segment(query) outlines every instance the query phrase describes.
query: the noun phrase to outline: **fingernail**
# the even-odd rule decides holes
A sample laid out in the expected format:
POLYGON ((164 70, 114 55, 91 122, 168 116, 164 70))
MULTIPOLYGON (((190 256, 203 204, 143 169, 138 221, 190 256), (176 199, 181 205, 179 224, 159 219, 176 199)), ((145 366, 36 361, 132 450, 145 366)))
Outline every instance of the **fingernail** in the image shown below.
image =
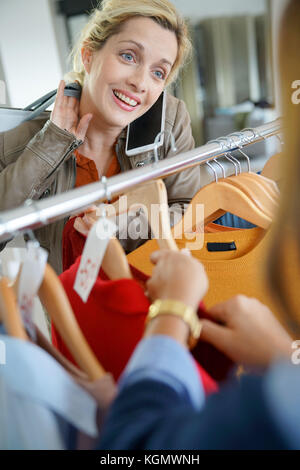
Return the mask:
POLYGON ((159 251, 154 251, 156 252, 152 252, 150 255, 150 259, 152 260, 156 259, 159 254, 159 251))
POLYGON ((187 255, 187 256, 191 256, 191 253, 189 249, 185 248, 183 248, 182 250, 181 248, 181 253, 187 255))

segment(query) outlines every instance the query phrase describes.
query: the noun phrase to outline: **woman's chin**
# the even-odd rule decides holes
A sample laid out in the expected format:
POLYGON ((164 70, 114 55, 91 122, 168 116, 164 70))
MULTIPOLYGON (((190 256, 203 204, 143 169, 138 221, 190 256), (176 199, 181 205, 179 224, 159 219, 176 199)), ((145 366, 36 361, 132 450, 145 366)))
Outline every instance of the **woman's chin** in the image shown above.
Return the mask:
POLYGON ((141 115, 136 113, 129 113, 121 110, 121 111, 114 109, 110 109, 103 113, 99 110, 97 113, 98 117, 97 121, 100 123, 105 123, 105 125, 109 127, 113 127, 119 129, 123 129, 127 127, 130 123, 137 119, 141 115))
POLYGON ((109 118, 108 124, 109 124, 113 127, 124 129, 125 128, 134 120, 137 118, 130 119, 127 117, 120 117, 114 116, 114 119, 109 118))

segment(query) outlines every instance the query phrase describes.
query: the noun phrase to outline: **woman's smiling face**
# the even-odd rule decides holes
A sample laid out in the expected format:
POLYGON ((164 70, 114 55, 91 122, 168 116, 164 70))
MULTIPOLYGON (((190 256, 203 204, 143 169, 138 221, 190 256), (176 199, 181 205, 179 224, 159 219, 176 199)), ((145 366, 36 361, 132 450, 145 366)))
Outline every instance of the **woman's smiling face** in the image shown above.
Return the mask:
POLYGON ((176 59, 178 47, 175 33, 162 27, 150 18, 136 17, 125 22, 120 32, 110 37, 99 51, 91 53, 87 48, 83 48, 82 53, 83 62, 86 70, 86 78, 84 86, 84 91, 92 113, 103 119, 108 126, 123 128, 143 114, 153 105, 165 88, 167 78, 176 59))

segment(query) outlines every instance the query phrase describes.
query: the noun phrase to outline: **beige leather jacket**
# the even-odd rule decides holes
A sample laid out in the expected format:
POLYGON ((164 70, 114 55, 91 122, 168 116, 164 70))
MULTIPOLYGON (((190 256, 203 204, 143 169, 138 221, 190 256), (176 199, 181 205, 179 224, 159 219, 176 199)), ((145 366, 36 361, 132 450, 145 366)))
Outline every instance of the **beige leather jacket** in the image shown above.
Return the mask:
MULTIPOLYGON (((47 197, 73 189, 76 179, 76 160, 73 152, 83 142, 76 140, 74 135, 57 127, 49 118, 49 112, 45 112, 37 118, 26 122, 14 129, 0 134, 0 210, 4 211, 22 205, 26 199, 38 199, 47 197)), ((184 103, 171 95, 167 95, 166 116, 165 128, 166 132, 163 146, 160 150, 159 157, 161 159, 173 156, 171 148, 169 131, 173 133, 179 153, 187 151, 194 147, 194 141, 192 136, 189 116, 184 103)), ((196 167, 166 178, 164 181, 167 189, 169 205, 188 203, 200 187, 200 169, 196 167)), ((62 270, 62 234, 64 226, 68 218, 36 230, 35 234, 41 245, 49 251, 49 262, 59 274, 62 270)), ((116 153, 122 172, 128 171, 133 168, 150 164, 153 160, 153 152, 148 152, 129 158, 125 153, 126 131, 125 128, 118 138, 116 146, 116 153)), ((130 252, 144 241, 131 239, 121 241, 126 252, 130 252)))

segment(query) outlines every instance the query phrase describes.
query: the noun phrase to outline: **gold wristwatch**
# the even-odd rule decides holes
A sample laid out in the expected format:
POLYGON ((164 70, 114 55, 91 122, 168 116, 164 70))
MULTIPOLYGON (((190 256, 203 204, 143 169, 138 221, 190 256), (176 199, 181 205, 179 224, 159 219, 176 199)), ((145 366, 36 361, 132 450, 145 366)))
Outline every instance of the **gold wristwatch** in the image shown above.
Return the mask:
POLYGON ((182 302, 173 300, 158 299, 150 306, 147 318, 147 323, 154 319, 158 315, 167 314, 171 315, 175 315, 183 319, 183 321, 190 327, 190 332, 188 342, 189 349, 192 349, 196 344, 200 336, 202 325, 195 311, 192 307, 188 306, 182 302))

